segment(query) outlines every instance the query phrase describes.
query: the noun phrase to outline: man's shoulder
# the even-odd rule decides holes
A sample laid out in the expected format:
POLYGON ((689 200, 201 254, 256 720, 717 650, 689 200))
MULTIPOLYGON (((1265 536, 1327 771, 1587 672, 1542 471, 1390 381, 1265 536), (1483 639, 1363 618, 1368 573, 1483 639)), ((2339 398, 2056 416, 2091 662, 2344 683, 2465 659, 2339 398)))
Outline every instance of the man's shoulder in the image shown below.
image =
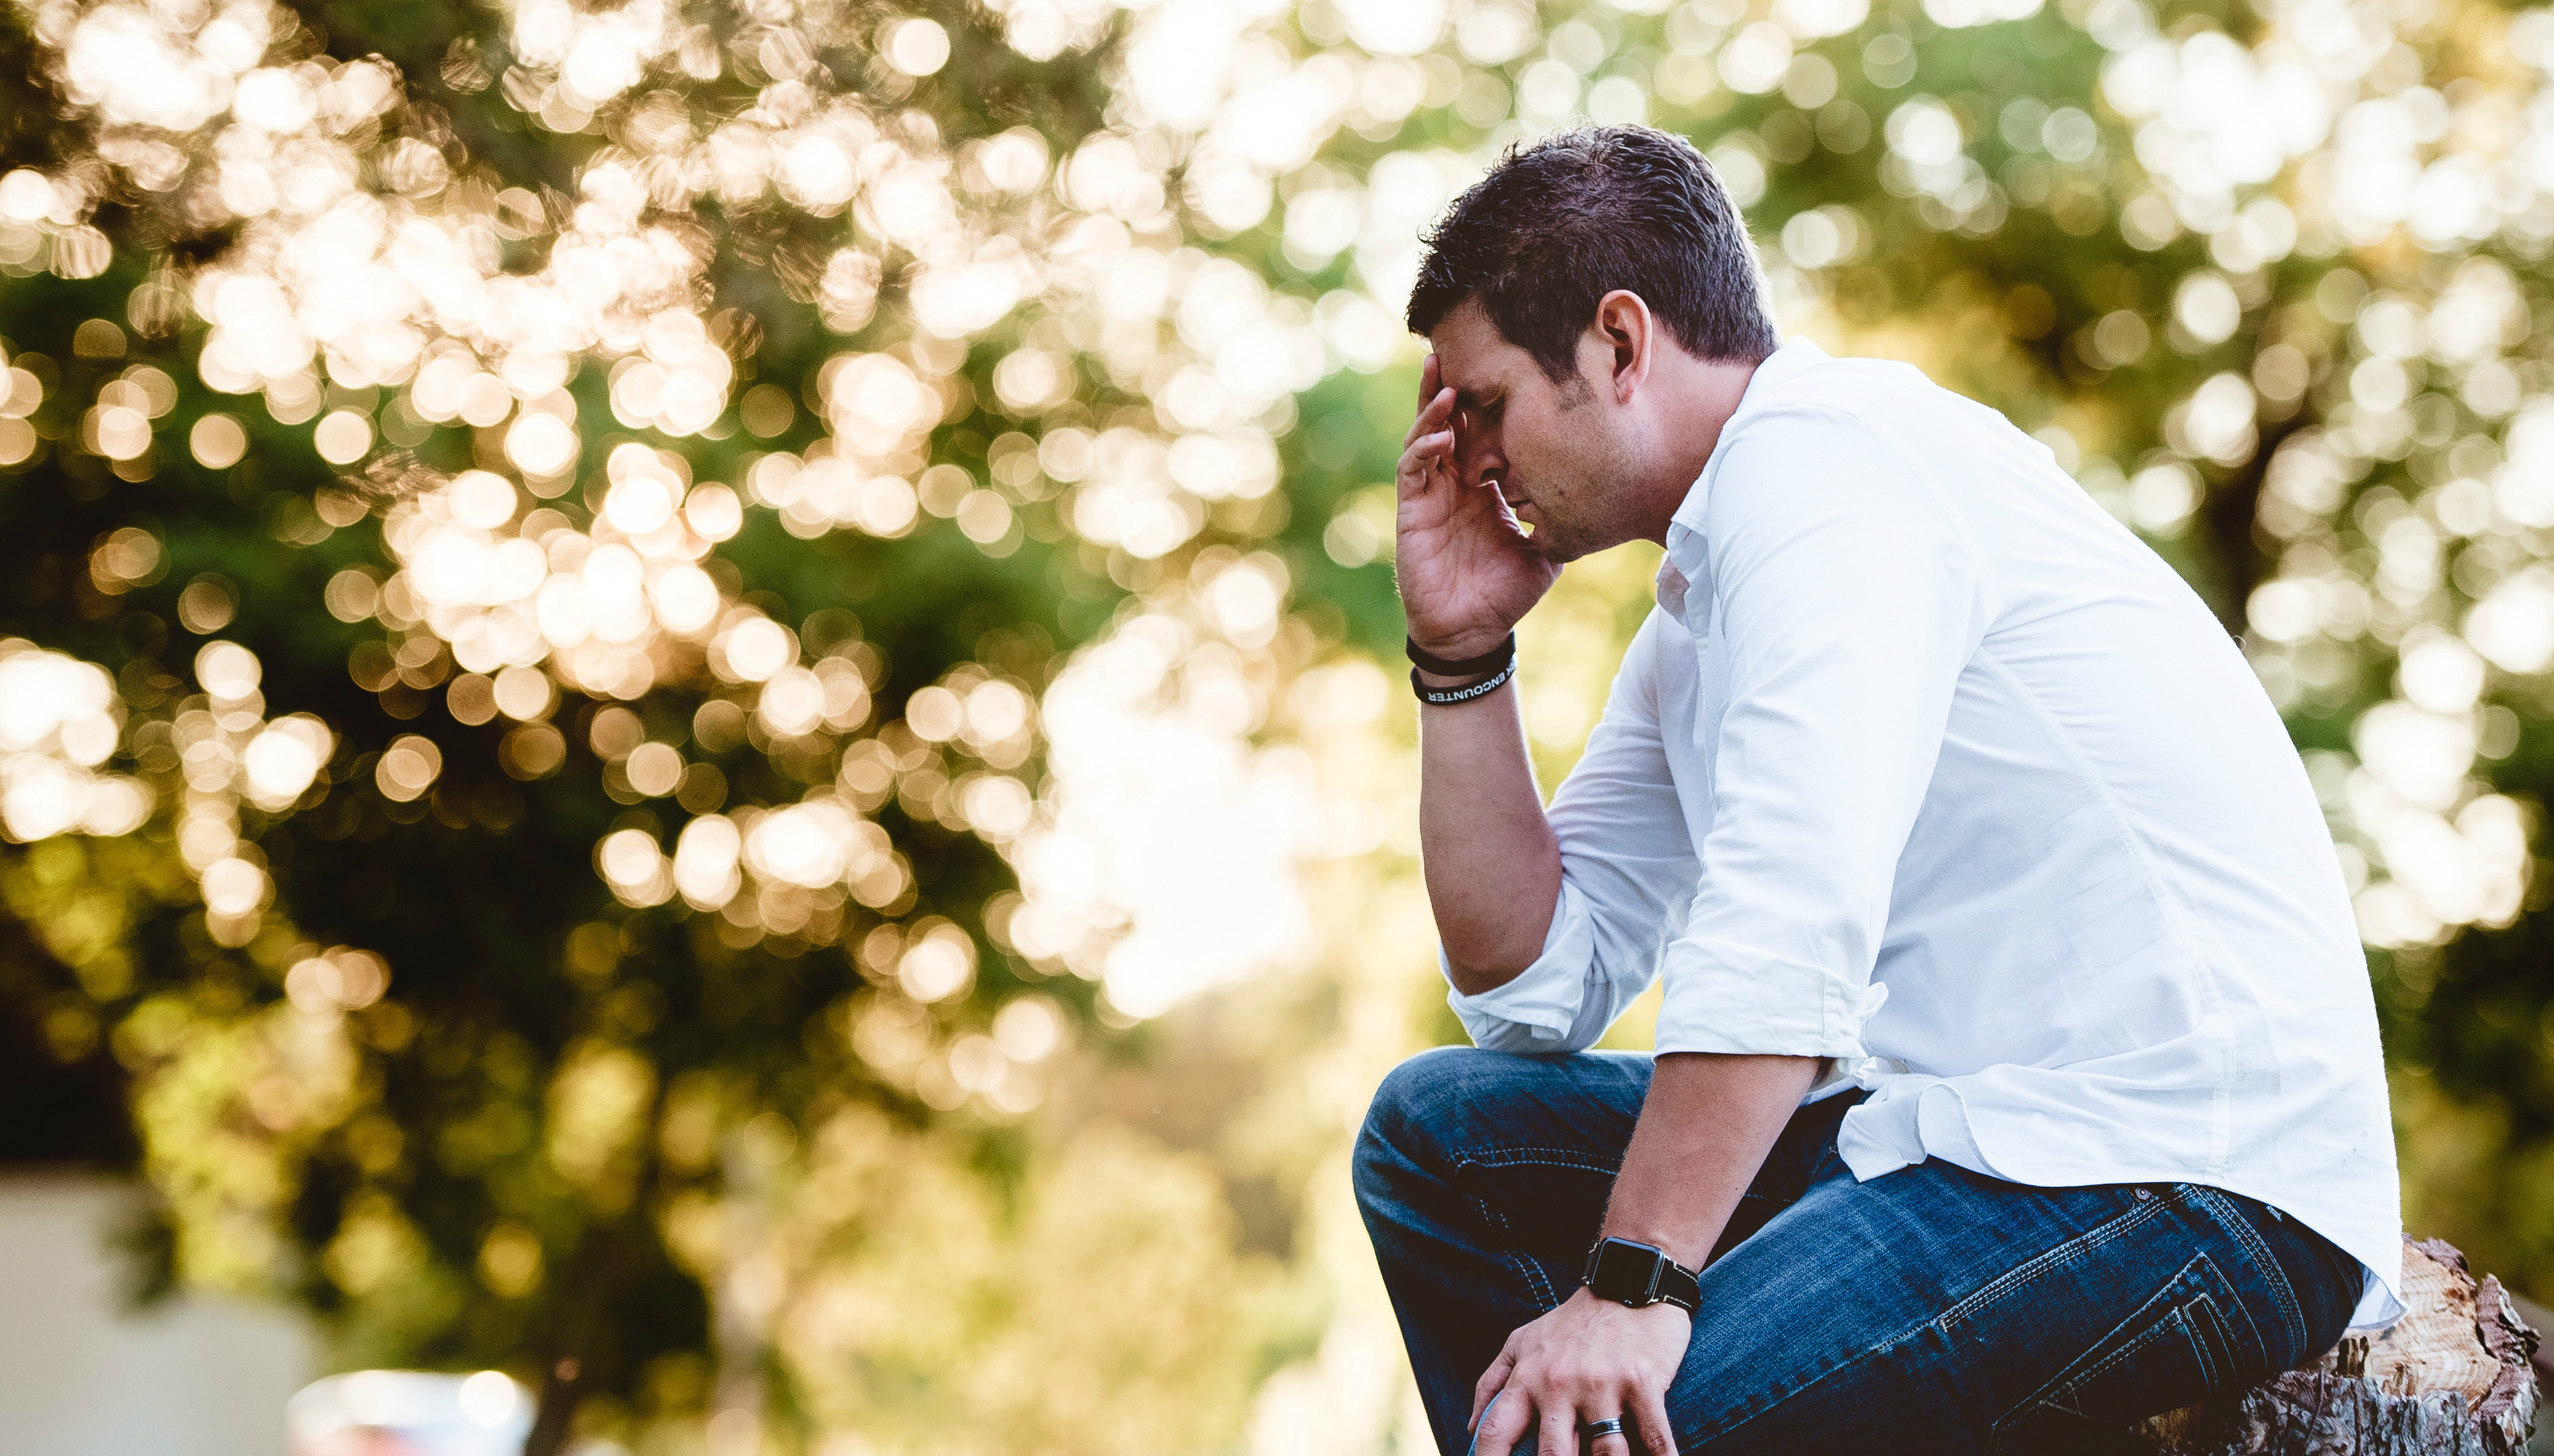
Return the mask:
POLYGON ((1748 413, 1763 419, 1821 415, 1862 417, 1883 406, 1922 405, 1950 395, 1916 366, 1902 361, 1855 357, 1829 357, 1771 382, 1760 393, 1751 390, 1748 413))
POLYGON ((1912 467, 1942 449, 1998 448, 2009 437, 2026 439, 2001 412, 1942 386, 1913 364, 1887 359, 1829 358, 1771 382, 1762 392, 1752 390, 1721 443, 1762 462, 1805 451, 1823 462, 1857 459, 1863 465, 1912 467))
POLYGON ((1794 370, 1750 388, 1743 403, 1724 428, 1711 472, 1716 483, 1733 484, 1739 479, 1772 476, 1790 490, 1804 467, 1823 475, 1840 468, 1856 474, 1893 473, 1907 466, 1911 449, 1938 431, 1927 424, 1965 401, 1934 385, 1919 369, 1898 361, 1855 358, 1821 359, 1809 368, 1794 370))

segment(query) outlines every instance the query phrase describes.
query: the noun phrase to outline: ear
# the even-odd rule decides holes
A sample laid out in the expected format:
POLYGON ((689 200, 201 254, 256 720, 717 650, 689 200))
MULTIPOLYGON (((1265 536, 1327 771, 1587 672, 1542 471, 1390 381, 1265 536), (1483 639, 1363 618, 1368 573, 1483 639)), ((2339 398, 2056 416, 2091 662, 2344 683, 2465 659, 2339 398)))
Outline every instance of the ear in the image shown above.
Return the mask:
POLYGON ((1606 293, 1598 302, 1591 326, 1592 342, 1598 346, 1604 372, 1600 384, 1611 392, 1617 404, 1628 403, 1645 381, 1655 359, 1658 337, 1657 320, 1639 294, 1623 288, 1606 293))

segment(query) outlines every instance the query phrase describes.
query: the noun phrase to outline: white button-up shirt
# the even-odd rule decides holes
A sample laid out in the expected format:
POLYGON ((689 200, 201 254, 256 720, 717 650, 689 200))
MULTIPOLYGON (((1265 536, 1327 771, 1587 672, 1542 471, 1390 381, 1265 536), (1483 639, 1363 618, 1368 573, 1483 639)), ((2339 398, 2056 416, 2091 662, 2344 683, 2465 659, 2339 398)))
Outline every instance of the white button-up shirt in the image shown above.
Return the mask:
POLYGON ((2399 1192, 2373 995, 2337 856, 2300 760, 2244 657, 2189 587, 2007 419, 1896 363, 1838 359, 1795 341, 1761 364, 1669 531, 1659 604, 1624 656, 1604 716, 1550 809, 1566 873, 1542 956, 1504 985, 1450 1001, 1478 1045, 1539 1055, 1584 1049, 1662 974, 1656 1051, 1835 1058, 1815 1096, 1859 1084, 1871 1094, 1842 1121, 1838 1152, 1863 1180, 1932 1157, 2033 1186, 2194 1180, 2258 1198, 2322 1234, 2368 1267, 2358 1326, 2397 1314, 2399 1192))

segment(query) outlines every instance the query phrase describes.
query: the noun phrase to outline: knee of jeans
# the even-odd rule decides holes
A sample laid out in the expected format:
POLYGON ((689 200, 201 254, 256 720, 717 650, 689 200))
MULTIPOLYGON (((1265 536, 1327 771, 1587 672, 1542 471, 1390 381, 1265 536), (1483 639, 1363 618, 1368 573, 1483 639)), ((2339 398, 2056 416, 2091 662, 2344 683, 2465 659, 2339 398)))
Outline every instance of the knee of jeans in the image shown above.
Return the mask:
POLYGON ((1447 1115, 1461 1103, 1462 1065, 1467 1060, 1487 1055, 1470 1048, 1437 1048, 1406 1059, 1385 1077, 1374 1094, 1352 1153, 1352 1176, 1360 1196, 1364 1196, 1390 1165, 1420 1152, 1443 1135, 1447 1115))

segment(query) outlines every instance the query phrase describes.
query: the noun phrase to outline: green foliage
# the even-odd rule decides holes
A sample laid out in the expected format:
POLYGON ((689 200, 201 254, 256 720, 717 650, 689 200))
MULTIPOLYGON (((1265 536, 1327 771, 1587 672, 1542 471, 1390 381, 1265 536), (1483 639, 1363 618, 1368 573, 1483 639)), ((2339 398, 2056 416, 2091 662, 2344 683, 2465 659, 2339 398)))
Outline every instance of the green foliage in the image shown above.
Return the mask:
MULTIPOLYGON (((38 732, 0 739, 0 988, 10 1035, 132 1114, 23 1145, 136 1158, 164 1197, 167 1277, 284 1292, 329 1317, 345 1362, 503 1366, 584 1403, 581 1430, 634 1440, 735 1413, 789 1446, 856 1428, 884 1447, 1203 1448, 1231 1440, 1266 1363, 1302 1351, 1329 1252, 1319 1173, 1367 1082, 1421 1032, 1424 934, 1387 821, 1406 807, 1406 748, 1359 654, 1395 656, 1389 481, 1418 370, 1395 317, 1419 228, 1503 146, 1584 112, 1678 129, 1713 157, 1764 246, 1780 317, 1843 350, 1908 357, 2040 436, 2103 505, 2142 528, 2240 636, 2310 759, 2359 900, 2400 1085, 2411 1217, 2537 1293, 2554 1288, 2542 825, 2554 754, 2554 459, 2544 438, 2554 207, 2535 174, 2547 19, 2486 7, 2062 3, 2004 20, 1965 0, 1580 6, 1012 4, 908 14, 866 5, 138 7, 54 0, 0 20, 0 661, 38 732), (1215 742, 1159 774, 1291 742, 1321 785, 1303 820, 1385 824, 1305 882, 1332 925, 1313 980, 1237 995, 1247 1031, 1159 1012, 1117 947, 1219 951, 1112 877, 1144 775, 1090 777, 1086 760, 1151 713, 1215 742)), ((1574 755, 1648 590, 1640 551, 1577 566, 1525 631, 1528 721, 1547 779, 1574 755)), ((1335 1392, 1359 1305, 1342 1291, 1335 1330, 1268 1388, 1335 1392)), ((1276 916, 1223 977, 1315 955, 1276 916)), ((1187 845, 1142 864, 1213 886, 1219 861, 1187 845)))

